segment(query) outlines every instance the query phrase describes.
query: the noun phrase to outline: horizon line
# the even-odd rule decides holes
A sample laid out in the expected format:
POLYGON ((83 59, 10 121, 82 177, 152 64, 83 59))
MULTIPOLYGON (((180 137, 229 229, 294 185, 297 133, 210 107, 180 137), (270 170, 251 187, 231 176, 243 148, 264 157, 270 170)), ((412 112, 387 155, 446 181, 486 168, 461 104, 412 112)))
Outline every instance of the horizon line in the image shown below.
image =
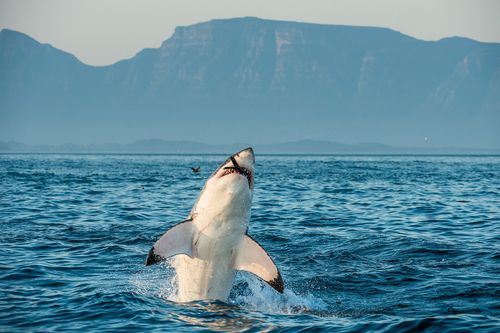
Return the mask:
POLYGON ((232 146, 249 146, 266 148, 266 146, 275 146, 295 144, 308 143, 312 144, 317 143, 339 145, 345 146, 344 149, 365 149, 369 148, 374 150, 378 149, 411 151, 412 150, 423 150, 436 151, 440 150, 457 151, 498 151, 500 154, 500 147, 474 147, 452 146, 396 146, 391 144, 376 142, 367 142, 347 143, 339 141, 335 141, 318 139, 300 139, 268 143, 229 142, 221 143, 206 143, 194 140, 174 140, 155 138, 139 139, 126 143, 107 142, 105 143, 75 143, 69 142, 48 144, 28 144, 14 140, 0 140, 0 152, 2 152, 2 145, 21 145, 28 149, 62 149, 67 148, 82 149, 104 149, 108 146, 113 146, 126 148, 135 144, 141 143, 156 142, 168 144, 195 144, 205 146, 205 149, 223 149, 232 146))

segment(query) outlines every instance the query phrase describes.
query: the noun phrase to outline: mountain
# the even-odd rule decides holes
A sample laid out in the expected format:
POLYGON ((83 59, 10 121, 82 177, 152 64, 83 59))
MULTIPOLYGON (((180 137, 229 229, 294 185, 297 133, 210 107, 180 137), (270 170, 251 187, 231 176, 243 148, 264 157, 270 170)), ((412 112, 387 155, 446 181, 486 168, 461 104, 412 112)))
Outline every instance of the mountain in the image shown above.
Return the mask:
MULTIPOLYGON (((158 139, 148 139, 126 144, 77 145, 73 144, 49 145, 27 145, 16 142, 0 142, 0 154, 28 154, 32 153, 79 154, 223 154, 227 155, 243 149, 251 145, 244 143, 222 144, 215 145, 191 141, 169 141, 158 139)), ((377 155, 384 154, 404 154, 413 155, 417 154, 440 155, 444 154, 467 155, 500 155, 500 149, 469 149, 449 147, 431 147, 433 146, 415 148, 407 147, 397 147, 374 143, 346 144, 335 142, 315 140, 298 140, 298 141, 269 144, 262 144, 252 145, 257 154, 373 154, 377 155)))
POLYGON ((354 142, 377 142, 398 146, 457 146, 477 148, 500 148, 500 44, 486 43, 455 37, 433 42, 419 40, 388 29, 274 21, 255 18, 239 18, 212 21, 179 28, 158 49, 144 49, 132 58, 107 66, 88 66, 71 55, 46 44, 41 44, 23 34, 5 29, 0 32, 0 139, 38 144, 69 142, 83 143, 126 142, 136 139, 156 137, 172 141, 189 140, 211 143, 251 142, 255 143, 292 141, 307 137, 330 141, 354 142))

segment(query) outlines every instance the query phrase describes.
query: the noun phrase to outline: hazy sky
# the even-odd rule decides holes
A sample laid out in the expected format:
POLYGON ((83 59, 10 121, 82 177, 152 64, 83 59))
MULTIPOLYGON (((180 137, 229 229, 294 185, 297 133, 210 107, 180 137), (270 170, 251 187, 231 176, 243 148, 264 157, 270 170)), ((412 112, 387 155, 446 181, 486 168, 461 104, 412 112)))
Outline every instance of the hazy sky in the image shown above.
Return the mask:
POLYGON ((483 41, 500 42, 500 0, 303 0, 246 0, 144 0, 138 1, 110 0, 0 0, 0 28, 9 28, 23 32, 42 42, 47 43, 74 54, 85 63, 97 65, 109 64, 124 58, 129 58, 145 47, 157 47, 172 34, 175 26, 192 24, 216 18, 255 16, 263 18, 332 24, 339 24, 388 27, 421 39, 434 40, 449 36, 464 36, 483 41))

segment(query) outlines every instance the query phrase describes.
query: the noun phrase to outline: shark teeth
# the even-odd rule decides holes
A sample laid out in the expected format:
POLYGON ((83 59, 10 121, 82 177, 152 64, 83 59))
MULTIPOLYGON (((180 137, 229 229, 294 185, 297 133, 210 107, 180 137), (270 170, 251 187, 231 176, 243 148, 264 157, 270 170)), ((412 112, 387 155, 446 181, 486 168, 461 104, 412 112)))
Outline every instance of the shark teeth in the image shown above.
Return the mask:
POLYGON ((233 174, 235 173, 240 174, 246 177, 248 181, 249 186, 251 186, 252 182, 252 172, 247 169, 243 167, 236 168, 232 167, 228 167, 223 173, 221 176, 222 177, 227 176, 225 175, 233 174))

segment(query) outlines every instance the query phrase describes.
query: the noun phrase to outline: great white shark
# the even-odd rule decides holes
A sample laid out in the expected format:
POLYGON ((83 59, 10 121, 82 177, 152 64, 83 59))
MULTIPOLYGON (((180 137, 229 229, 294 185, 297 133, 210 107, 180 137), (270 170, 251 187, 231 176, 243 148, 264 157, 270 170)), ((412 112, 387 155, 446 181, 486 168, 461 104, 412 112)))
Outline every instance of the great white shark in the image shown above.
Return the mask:
POLYGON ((247 148, 229 157, 207 180, 196 202, 187 218, 167 231, 152 247, 146 259, 146 265, 152 265, 174 256, 172 265, 175 269, 178 288, 177 302, 186 302, 200 300, 214 300, 227 301, 237 270, 247 271, 254 274, 266 282, 278 292, 283 294, 284 284, 280 272, 271 258, 261 246, 247 234, 254 186, 255 157, 252 148, 247 148))

